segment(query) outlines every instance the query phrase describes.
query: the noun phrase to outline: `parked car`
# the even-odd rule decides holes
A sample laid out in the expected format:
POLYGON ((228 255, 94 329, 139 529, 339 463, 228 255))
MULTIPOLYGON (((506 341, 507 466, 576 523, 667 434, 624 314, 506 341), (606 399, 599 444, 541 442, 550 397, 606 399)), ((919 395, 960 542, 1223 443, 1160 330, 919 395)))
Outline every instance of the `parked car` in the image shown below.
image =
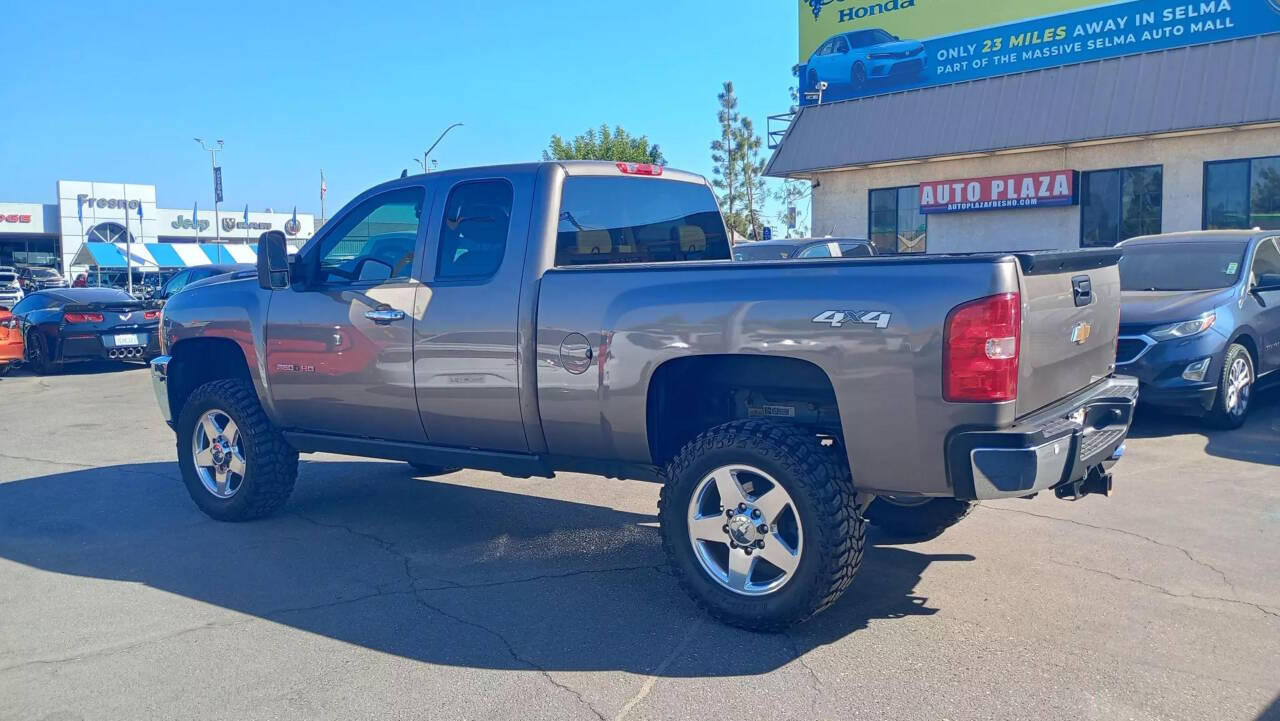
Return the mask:
POLYGON ((20 284, 25 293, 29 294, 40 290, 52 288, 65 288, 69 286, 65 278, 57 271, 49 268, 34 266, 27 266, 18 269, 18 276, 20 284))
POLYGON ((0 375, 5 375, 24 360, 24 348, 23 337, 17 319, 6 309, 0 307, 0 375))
POLYGON ((159 344, 158 333, 160 310, 132 298, 124 291, 102 288, 65 288, 31 293, 12 309, 26 347, 26 359, 32 370, 41 375, 57 372, 67 362, 94 360, 148 361, 158 353, 159 344))
POLYGON ((15 269, 8 266, 0 266, 0 309, 10 309, 24 297, 25 293, 22 287, 15 269))
POLYGON ((894 78, 914 79, 925 71, 927 60, 923 43, 916 40, 904 40, 880 28, 869 28, 834 35, 819 46, 811 55, 805 67, 807 89, 815 89, 820 81, 849 86, 856 90, 866 87, 869 82, 894 78))
POLYGON ((1254 384, 1280 367, 1280 232, 1274 231, 1202 231, 1141 237, 1121 242, 1122 322, 1117 350, 1117 370, 1140 379, 1142 403, 1200 414, 1219 427, 1234 428, 1244 424, 1252 402, 1254 384))
POLYGON ((733 256, 736 261, 851 257, 868 257, 876 255, 875 247, 867 240, 846 238, 808 238, 804 239, 784 239, 738 243, 733 248, 733 256))
POLYGON ((157 300, 165 300, 193 283, 220 275, 231 273, 254 273, 256 267, 252 264, 212 264, 187 268, 174 274, 168 280, 153 297, 157 300))
POLYGON ((262 235, 254 277, 205 281, 171 297, 164 310, 163 355, 152 362, 152 378, 164 418, 175 429, 182 480, 196 505, 213 519, 236 521, 267 515, 284 505, 295 483, 299 452, 331 452, 406 461, 425 474, 463 466, 525 477, 572 470, 663 482, 658 513, 667 560, 692 598, 721 620, 753 629, 782 629, 827 607, 846 590, 862 558, 868 507, 881 498, 897 511, 875 522, 921 531, 958 520, 976 499, 1021 497, 1052 489, 1060 498, 1107 492, 1135 401, 1137 380, 1112 375, 1120 292, 1115 249, 1072 251, 871 258, 855 263, 731 263, 728 237, 711 188, 702 177, 658 166, 573 161, 465 169, 407 177, 365 191, 340 211, 292 258, 279 230, 262 235), (412 244, 384 243, 395 233, 412 244))

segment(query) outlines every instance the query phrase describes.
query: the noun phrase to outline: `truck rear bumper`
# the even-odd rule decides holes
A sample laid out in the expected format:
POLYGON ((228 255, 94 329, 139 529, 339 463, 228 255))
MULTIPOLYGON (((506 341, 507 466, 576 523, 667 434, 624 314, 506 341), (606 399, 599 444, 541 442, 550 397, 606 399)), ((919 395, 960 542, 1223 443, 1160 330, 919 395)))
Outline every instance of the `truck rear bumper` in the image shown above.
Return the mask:
POLYGON ((1103 475, 1118 458, 1132 420, 1138 394, 1138 380, 1132 377, 1113 376, 1051 406, 1027 416, 1008 429, 996 431, 963 431, 953 434, 947 444, 948 467, 956 498, 976 500, 1018 497, 1084 480, 1092 473, 1103 475))

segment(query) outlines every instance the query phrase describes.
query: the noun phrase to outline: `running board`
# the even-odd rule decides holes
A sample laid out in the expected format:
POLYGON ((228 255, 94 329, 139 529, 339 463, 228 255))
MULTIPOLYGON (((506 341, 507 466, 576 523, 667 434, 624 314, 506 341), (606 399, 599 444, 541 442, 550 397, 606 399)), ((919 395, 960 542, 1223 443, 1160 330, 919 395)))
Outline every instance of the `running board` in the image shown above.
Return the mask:
POLYGON ((306 453, 322 452, 399 461, 453 468, 465 468, 498 472, 515 478, 542 477, 550 478, 555 475, 544 457, 529 454, 495 451, 487 451, 435 445, 372 439, 330 434, 296 431, 283 431, 284 438, 298 451, 306 453))

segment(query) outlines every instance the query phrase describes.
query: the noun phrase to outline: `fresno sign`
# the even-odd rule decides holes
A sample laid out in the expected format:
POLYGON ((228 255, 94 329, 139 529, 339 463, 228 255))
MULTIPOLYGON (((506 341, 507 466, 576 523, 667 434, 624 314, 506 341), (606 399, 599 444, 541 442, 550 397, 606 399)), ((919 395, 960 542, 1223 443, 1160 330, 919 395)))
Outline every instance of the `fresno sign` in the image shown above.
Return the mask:
POLYGON ((1056 170, 1039 172, 961 179, 925 182, 920 185, 920 212, 926 214, 1006 209, 1017 209, 1074 205, 1077 201, 1077 172, 1073 170, 1056 170))

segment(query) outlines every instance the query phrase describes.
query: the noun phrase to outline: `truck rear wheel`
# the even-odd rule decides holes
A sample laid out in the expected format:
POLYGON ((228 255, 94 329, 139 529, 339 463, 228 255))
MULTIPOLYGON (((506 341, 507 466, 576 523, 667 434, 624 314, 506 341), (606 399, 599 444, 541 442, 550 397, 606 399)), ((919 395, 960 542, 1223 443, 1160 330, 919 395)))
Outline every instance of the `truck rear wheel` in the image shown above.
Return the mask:
POLYGON ((893 537, 919 542, 935 538, 967 516, 975 505, 971 502, 947 498, 897 498, 889 496, 878 496, 867 509, 867 520, 893 537))
POLYGON ((664 550, 682 586, 705 611, 725 623, 754 630, 779 631, 805 620, 833 604, 848 587, 861 562, 866 529, 857 511, 847 465, 811 434, 791 425, 760 420, 739 420, 708 430, 686 445, 666 468, 666 482, 660 494, 659 511, 664 550))
POLYGON ((241 380, 216 380, 198 387, 183 406, 176 424, 178 460, 183 480, 192 499, 205 514, 219 521, 243 521, 267 516, 282 506, 291 494, 298 471, 298 454, 269 422, 251 383, 241 380))

